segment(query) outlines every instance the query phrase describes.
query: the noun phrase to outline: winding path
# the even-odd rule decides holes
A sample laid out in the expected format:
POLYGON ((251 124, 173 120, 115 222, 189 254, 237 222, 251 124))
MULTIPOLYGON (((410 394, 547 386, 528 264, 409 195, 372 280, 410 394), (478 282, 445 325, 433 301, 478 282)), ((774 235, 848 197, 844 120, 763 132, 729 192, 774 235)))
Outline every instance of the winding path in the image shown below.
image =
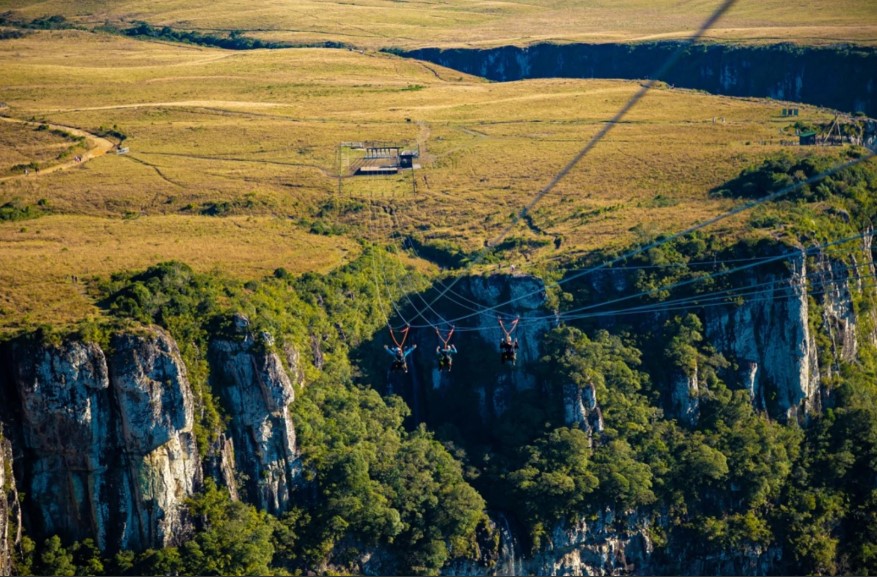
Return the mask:
POLYGON ((76 136, 84 137, 88 143, 88 149, 80 155, 81 161, 71 160, 52 165, 29 174, 12 175, 0 178, 0 182, 15 179, 36 177, 77 166, 94 158, 104 155, 115 147, 115 143, 107 139, 77 128, 63 125, 41 122, 33 122, 0 115, 0 121, 28 125, 46 125, 51 129, 56 129, 65 131, 76 136))

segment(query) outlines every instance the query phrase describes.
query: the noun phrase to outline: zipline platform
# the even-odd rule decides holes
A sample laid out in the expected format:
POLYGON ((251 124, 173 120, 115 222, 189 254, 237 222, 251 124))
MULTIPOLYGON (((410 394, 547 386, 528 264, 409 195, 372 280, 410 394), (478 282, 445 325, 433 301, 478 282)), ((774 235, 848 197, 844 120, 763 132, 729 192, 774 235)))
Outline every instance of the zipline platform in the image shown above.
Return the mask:
POLYGON ((419 147, 415 146, 413 148, 399 143, 371 141, 363 142, 344 142, 339 145, 339 162, 341 166, 340 173, 349 176, 380 176, 393 175, 404 169, 415 169, 420 167, 414 162, 419 156, 419 147))

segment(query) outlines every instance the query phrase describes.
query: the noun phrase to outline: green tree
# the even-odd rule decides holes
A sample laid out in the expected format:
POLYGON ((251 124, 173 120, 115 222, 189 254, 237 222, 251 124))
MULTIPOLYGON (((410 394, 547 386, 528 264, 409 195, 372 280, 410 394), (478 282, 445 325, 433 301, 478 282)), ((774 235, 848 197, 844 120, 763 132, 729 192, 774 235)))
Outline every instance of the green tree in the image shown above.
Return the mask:
POLYGON ((476 528, 484 518, 484 501, 476 491, 464 481, 461 466, 423 427, 419 427, 402 443, 393 467, 387 471, 385 481, 394 496, 392 501, 400 513, 403 529, 395 541, 395 547, 402 551, 408 565, 414 572, 436 574, 449 558, 474 553, 473 541, 476 528))
POLYGON ((46 540, 43 545, 42 550, 39 557, 38 574, 44 575, 71 576, 77 575, 77 569, 73 561, 73 555, 68 550, 64 548, 59 537, 55 535, 46 540))
POLYGON ((190 574, 215 575, 267 575, 271 573, 270 566, 274 551, 272 540, 273 528, 273 517, 259 512, 250 505, 231 500, 226 490, 218 488, 209 477, 205 482, 204 493, 189 500, 189 509, 199 528, 194 538, 184 546, 186 569, 190 574))
POLYGON ((561 427, 553 430, 530 446, 521 449, 525 457, 521 467, 508 473, 507 478, 529 524, 534 546, 538 546, 546 527, 565 519, 573 519, 585 512, 587 504, 591 502, 590 496, 598 486, 598 478, 592 470, 590 439, 582 430, 561 427))
POLYGON ((599 480, 598 494, 603 503, 613 504, 618 511, 629 511, 643 505, 649 505, 657 499, 652 489, 653 476, 647 464, 638 461, 632 448, 625 440, 618 439, 596 449, 593 459, 594 472, 599 480))

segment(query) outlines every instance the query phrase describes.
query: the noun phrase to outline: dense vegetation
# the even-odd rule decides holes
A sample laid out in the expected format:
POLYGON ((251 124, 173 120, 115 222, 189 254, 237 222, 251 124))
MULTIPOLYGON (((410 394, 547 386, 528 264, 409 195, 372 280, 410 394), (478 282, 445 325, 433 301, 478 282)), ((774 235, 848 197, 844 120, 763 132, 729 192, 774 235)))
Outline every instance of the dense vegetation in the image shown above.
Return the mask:
MULTIPOLYGON (((379 260, 384 276, 412 274, 379 249, 368 249, 356 262, 328 276, 307 275, 296 279, 281 269, 261 283, 240 284, 211 275, 198 275, 183 263, 163 263, 136 275, 117 275, 96 289, 104 296, 103 305, 119 320, 111 326, 83 323, 79 333, 86 339, 107 342, 109 333, 134 323, 156 323, 170 330, 179 344, 198 403, 204 409, 195 430, 202 456, 210 453, 211 443, 222 429, 223 409, 210 387, 206 357, 209 339, 226 332, 231 313, 243 311, 253 319, 252 330, 278 335, 277 347, 286 342, 302 350, 310 349, 312 336, 320 341, 321 367, 309 364, 307 389, 294 406, 297 431, 303 450, 308 480, 296 507, 278 520, 247 505, 230 501, 227 492, 208 479, 203 493, 188 504, 197 530, 183 546, 136 554, 125 551, 104 560, 90 543, 77 543, 65 549, 55 536, 36 548, 27 544, 18 570, 50 574, 91 574, 105 570, 111 574, 263 574, 301 571, 330 563, 334 570, 356 571, 362 553, 381 545, 398 556, 405 572, 434 573, 451 558, 479 555, 475 530, 486 531, 485 501, 463 480, 460 464, 423 428, 407 431, 401 425, 410 410, 397 398, 382 399, 375 391, 355 384, 348 350, 370 336, 385 313, 378 308, 383 298, 399 299, 398 289, 379 287, 373 281, 373 268, 379 260), (386 296, 375 291, 390 290, 386 296)), ((419 287, 416 276, 407 281, 419 287)))
MULTIPOLYGON (((750 214, 750 232, 739 240, 698 233, 641 253, 625 262, 610 282, 570 280, 558 300, 568 309, 638 293, 624 307, 651 306, 669 299, 688 298, 688 311, 643 315, 597 316, 555 329, 544 338, 537 390, 514 393, 503 416, 478 426, 474 398, 463 390, 498 377, 495 371, 462 361, 464 387, 431 397, 428 421, 473 471, 468 475, 493 510, 505 511, 525 528, 533 550, 546 545, 557 523, 582 518, 598 519, 606 510, 635 512, 653 522, 650 532, 657 546, 655 571, 718 571, 724 559, 739 571, 761 568, 788 573, 875 572, 873 534, 855 529, 875 524, 872 488, 877 475, 874 459, 875 401, 873 332, 874 282, 857 264, 862 234, 874 219, 877 172, 873 163, 859 163, 810 184, 802 183, 862 154, 854 149, 835 158, 777 156, 716 190, 716 194, 745 199, 760 198, 777 191, 787 191, 750 214), (810 324, 822 357, 841 369, 823 384, 831 390, 830 408, 804 426, 785 417, 769 384, 763 408, 742 386, 739 375, 743 359, 725 358, 707 342, 702 314, 714 305, 733 307, 748 300, 737 292, 759 276, 785 278, 792 272, 789 256, 800 259, 802 242, 811 270, 826 253, 848 265, 853 283, 864 283, 862 293, 854 298, 861 348, 855 363, 839 363, 827 337, 822 314, 823 279, 811 277, 810 324), (594 388, 606 427, 598 434, 567 427, 561 409, 565 387, 594 388), (696 378, 699 384, 699 415, 691 423, 677 416, 669 391, 678 378, 696 378), (777 259, 752 269, 752 257, 777 259), (812 247, 848 239, 816 252, 812 247), (717 291, 726 291, 723 299, 711 300, 717 291)), ((609 259, 614 255, 600 255, 582 268, 609 259)))
MULTIPOLYGON (((365 555, 381 550, 402 573, 435 573, 455 559, 465 558, 488 567, 497 561, 497 534, 486 511, 501 511, 523 528, 530 551, 547 546, 558 523, 616 515, 618 532, 647 529, 655 546, 652 569, 672 573, 714 571, 729 559, 738 570, 763 568, 782 573, 877 573, 877 356, 872 339, 873 288, 854 297, 861 347, 855 362, 838 362, 830 381, 831 403, 807 422, 786 421, 771 398, 758 410, 737 376, 739 359, 724 358, 706 340, 701 306, 647 317, 630 315, 610 320, 582 319, 557 327, 543 337, 536 390, 515 392, 505 413, 491 423, 472 423, 472 413, 459 409, 471 399, 435 395, 426 422, 415 423, 405 402, 397 396, 380 397, 376 337, 390 302, 426 288, 425 281, 385 250, 369 247, 357 261, 329 275, 294 278, 281 269, 264 281, 241 284, 213 275, 198 275, 181 263, 165 263, 138 274, 117 275, 97 288, 117 326, 82 325, 81 335, 101 341, 108 331, 131 324, 156 323, 168 328, 178 341, 203 412, 197 435, 205 453, 221 427, 223 409, 211 393, 205 356, 208 339, 227 330, 231 313, 244 312, 257 330, 306 352, 318 341, 322 360, 306 366, 308 385, 292 406, 308 480, 293 508, 279 519, 229 499, 225 490, 207 479, 203 492, 188 502, 196 530, 180 547, 103 557, 90 540, 65 546, 54 536, 39 545, 26 540, 17 570, 49 574, 262 574, 318 570, 359 572, 365 555), (562 409, 565 388, 592 388, 602 411, 602 430, 586 431, 565 422, 562 409), (696 378, 700 386, 698 416, 690 421, 676 418, 667 391, 678 377, 696 378)), ((803 239, 813 243, 855 236, 875 215, 876 167, 865 162, 795 191, 752 213, 748 237, 738 240, 701 234, 667 243, 630 259, 621 287, 600 295, 602 299, 642 291, 638 305, 730 288, 745 281, 749 272, 732 273, 731 264, 701 265, 788 253, 803 239), (690 279, 701 279, 672 291, 667 285, 690 279)), ((782 156, 740 176, 716 193, 754 199, 825 170, 830 161, 782 156)), ((599 298, 589 282, 570 281, 559 301, 570 310, 599 298)), ((472 389, 490 372, 473 368, 458 379, 472 389)), ((820 332, 819 295, 811 297, 813 332, 820 332)), ((842 244, 832 250, 836 259, 847 260, 855 250, 842 244)), ((768 265, 784 273, 785 260, 768 265)))

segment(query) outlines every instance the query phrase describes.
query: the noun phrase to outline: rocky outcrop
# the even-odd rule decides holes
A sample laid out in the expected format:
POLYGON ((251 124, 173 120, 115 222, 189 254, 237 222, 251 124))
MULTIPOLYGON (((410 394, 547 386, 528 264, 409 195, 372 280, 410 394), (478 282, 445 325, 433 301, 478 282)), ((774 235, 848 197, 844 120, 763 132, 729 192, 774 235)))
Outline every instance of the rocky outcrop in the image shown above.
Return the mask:
POLYGON ((234 323, 236 334, 234 338, 213 340, 210 344, 209 357, 214 388, 218 391, 231 418, 229 434, 232 442, 237 475, 241 479, 236 488, 244 499, 272 513, 279 513, 288 509, 292 493, 300 482, 301 464, 296 443, 295 431, 288 407, 295 397, 293 385, 278 355, 272 349, 273 342, 268 334, 260 334, 258 341, 250 331, 248 319, 238 314, 234 323))
POLYGON ((653 561, 654 549, 649 534, 649 523, 635 512, 622 519, 616 519, 614 511, 607 509, 591 521, 582 519, 575 523, 557 523, 546 538, 547 544, 534 553, 522 547, 506 516, 500 512, 491 515, 499 540, 497 549, 498 557, 487 563, 482 561, 450 562, 441 572, 446 575, 596 575, 655 574, 657 568, 653 561))
POLYGON ((573 525, 559 524, 553 528, 549 545, 527 562, 525 570, 528 574, 551 575, 592 575, 649 574, 655 571, 651 567, 652 544, 648 534, 648 523, 633 513, 617 523, 613 510, 607 509, 592 521, 581 520, 573 525))
POLYGON ((15 482, 12 472, 12 465, 13 459, 11 443, 0 434, 0 576, 12 575, 13 569, 12 563, 14 546, 20 542, 21 536, 22 522, 15 482))
POLYGON ((676 53, 679 59, 657 79, 679 87, 698 89, 729 96, 764 97, 802 102, 854 112, 862 111, 872 116, 877 113, 877 50, 861 47, 800 47, 791 45, 755 46, 708 44, 686 46, 678 42, 655 42, 635 44, 538 44, 525 47, 510 46, 487 49, 423 49, 407 52, 405 56, 429 61, 461 71, 499 81, 511 81, 532 78, 603 78, 640 79, 649 78, 676 53), (826 78, 842 79, 837 82, 825 82, 826 78))
POLYGON ((697 367, 690 375, 682 371, 676 371, 672 378, 670 392, 671 414, 684 423, 690 426, 696 423, 699 415, 700 395, 697 367))
POLYGON ((118 411, 118 425, 121 432, 123 466, 129 473, 129 492, 123 492, 126 502, 121 509, 125 514, 122 541, 135 550, 160 544, 172 544, 187 532, 183 501, 194 493, 201 481, 200 460, 192 431, 194 419, 193 399, 185 368, 175 342, 159 328, 153 328, 145 335, 118 334, 113 340, 109 367, 112 392, 118 411))
POLYGON ((563 386, 564 419, 567 427, 575 426, 588 433, 589 437, 596 433, 602 432, 604 428, 602 413, 597 401, 595 388, 592 383, 582 389, 574 384, 568 384, 563 386))
POLYGON ((104 352, 95 344, 69 341, 55 346, 41 346, 35 343, 16 343, 14 350, 13 378, 19 402, 22 449, 30 456, 23 461, 22 485, 29 497, 26 506, 33 533, 47 536, 59 534, 70 539, 92 537, 102 546, 106 546, 109 518, 108 482, 103 473, 108 470, 108 459, 115 457, 115 451, 110 450, 116 439, 111 418, 112 404, 108 390, 109 380, 104 352))
POLYGON ((28 497, 25 505, 31 533, 37 537, 59 534, 68 541, 92 538, 102 550, 139 549, 169 545, 186 534, 185 501, 200 483, 199 458, 192 433, 193 417, 190 385, 174 341, 160 329, 152 327, 136 335, 119 335, 113 339, 113 351, 108 360, 103 350, 96 344, 73 340, 54 345, 24 339, 13 343, 11 350, 12 388, 6 395, 18 415, 10 424, 20 441, 24 457, 15 472, 28 497))
MULTIPOLYGON (((805 420, 807 415, 820 410, 829 398, 830 392, 822 387, 822 380, 836 372, 840 363, 855 360, 859 346, 860 330, 853 300, 864 290, 861 278, 872 275, 873 265, 869 235, 861 251, 841 257, 820 254, 809 260, 802 254, 788 260, 790 270, 777 270, 750 275, 747 284, 757 288, 740 306, 706 309, 704 313, 705 337, 718 351, 737 363, 739 382, 749 391, 755 407, 766 409, 781 418, 805 420), (819 308, 820 319, 815 323, 809 293, 819 308), (828 349, 817 345, 823 340, 831 344, 828 349)), ((875 334, 865 336, 874 343, 875 334)))

